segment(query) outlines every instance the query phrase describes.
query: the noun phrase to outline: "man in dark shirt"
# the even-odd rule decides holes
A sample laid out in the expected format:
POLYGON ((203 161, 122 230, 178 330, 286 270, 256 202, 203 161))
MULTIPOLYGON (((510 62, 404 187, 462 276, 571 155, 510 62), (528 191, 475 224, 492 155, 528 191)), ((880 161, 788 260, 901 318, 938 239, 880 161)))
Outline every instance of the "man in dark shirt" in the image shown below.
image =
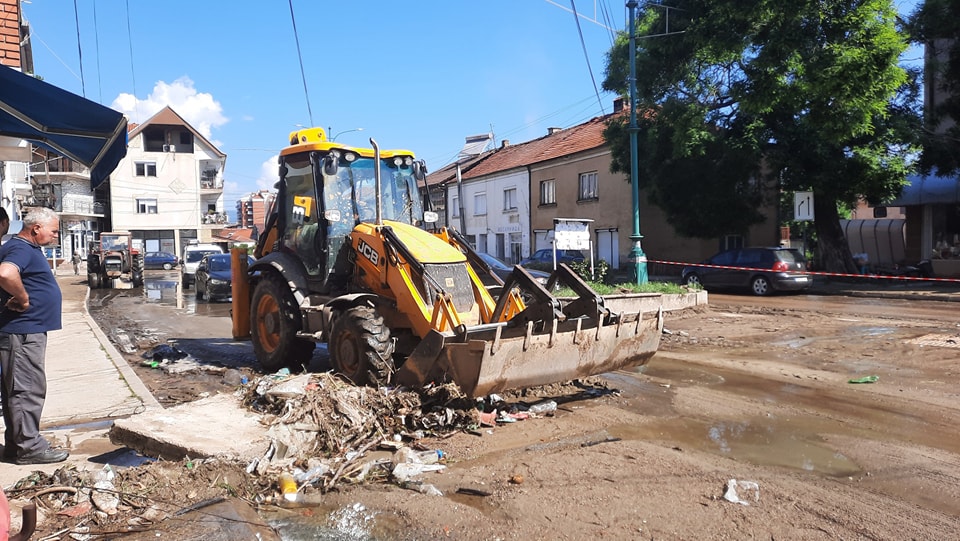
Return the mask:
POLYGON ((53 449, 39 431, 41 415, 46 395, 45 355, 47 332, 61 329, 62 295, 54 275, 42 250, 42 246, 56 243, 59 236, 59 219, 55 212, 46 208, 32 208, 25 214, 21 231, 0 247, 0 287, 3 291, 0 319, 0 367, 3 385, 0 389, 5 427, 4 459, 19 464, 40 464, 60 462, 69 456, 66 451, 53 449))

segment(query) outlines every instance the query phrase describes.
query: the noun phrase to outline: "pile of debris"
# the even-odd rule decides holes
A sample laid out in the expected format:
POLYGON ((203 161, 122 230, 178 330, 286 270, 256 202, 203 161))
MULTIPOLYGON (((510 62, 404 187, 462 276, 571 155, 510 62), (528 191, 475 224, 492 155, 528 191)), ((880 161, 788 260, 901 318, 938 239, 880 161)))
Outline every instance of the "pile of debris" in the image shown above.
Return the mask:
MULTIPOLYGON (((315 373, 292 376, 286 370, 264 377, 245 387, 243 401, 247 407, 261 414, 263 423, 269 426, 270 445, 263 455, 249 464, 248 472, 275 478, 288 473, 301 496, 305 489, 329 492, 341 482, 357 483, 374 480, 390 480, 404 486, 433 494, 434 488, 417 483, 421 473, 443 469, 445 458, 442 451, 422 445, 423 438, 442 439, 463 431, 478 433, 479 427, 511 423, 537 416, 553 415, 557 408, 555 400, 545 400, 535 404, 509 403, 496 394, 480 399, 469 399, 452 383, 417 389, 358 387, 331 373, 315 373), (390 456, 368 457, 371 450, 390 451, 390 456)), ((572 387, 578 395, 596 396, 613 393, 601 379, 594 382, 577 381, 566 384, 568 393, 572 387)), ((522 396, 540 395, 533 390, 524 390, 522 396)), ((558 384, 550 387, 549 391, 559 394, 558 384)))

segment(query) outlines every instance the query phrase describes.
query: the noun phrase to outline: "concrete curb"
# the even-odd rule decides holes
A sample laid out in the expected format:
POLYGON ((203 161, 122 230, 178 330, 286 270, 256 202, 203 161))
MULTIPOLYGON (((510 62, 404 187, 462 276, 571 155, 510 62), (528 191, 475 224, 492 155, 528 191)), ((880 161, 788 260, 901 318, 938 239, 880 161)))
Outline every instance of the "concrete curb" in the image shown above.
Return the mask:
POLYGON ((159 403, 126 360, 109 339, 89 313, 88 304, 90 291, 88 288, 83 303, 83 316, 102 347, 105 353, 134 395, 140 398, 145 408, 150 409, 163 409, 163 406, 159 403))

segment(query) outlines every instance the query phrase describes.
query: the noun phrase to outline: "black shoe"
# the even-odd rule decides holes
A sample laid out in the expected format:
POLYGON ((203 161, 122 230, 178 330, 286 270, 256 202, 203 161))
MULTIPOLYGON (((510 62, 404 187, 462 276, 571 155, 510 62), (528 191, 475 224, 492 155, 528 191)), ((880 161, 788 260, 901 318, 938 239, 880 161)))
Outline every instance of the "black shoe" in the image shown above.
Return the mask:
POLYGON ((69 453, 66 451, 49 448, 42 451, 28 454, 23 456, 17 457, 16 464, 20 465, 43 464, 47 464, 61 462, 65 460, 69 457, 69 453))

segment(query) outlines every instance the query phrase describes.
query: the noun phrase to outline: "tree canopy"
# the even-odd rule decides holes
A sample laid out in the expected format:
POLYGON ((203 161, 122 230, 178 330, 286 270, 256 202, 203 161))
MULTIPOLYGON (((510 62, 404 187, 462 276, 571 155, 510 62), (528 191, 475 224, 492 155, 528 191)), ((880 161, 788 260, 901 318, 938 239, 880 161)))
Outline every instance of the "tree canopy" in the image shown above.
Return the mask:
MULTIPOLYGON (((764 221, 759 205, 782 191, 813 190, 821 263, 831 270, 850 271, 855 268, 839 225, 838 204, 854 205, 861 196, 875 203, 898 195, 905 180, 917 116, 907 104, 908 73, 897 64, 908 43, 895 27, 895 13, 890 0, 672 0, 669 8, 662 3, 644 5, 638 12, 636 71, 640 181, 651 201, 662 208, 679 234, 702 238, 744 233, 748 227, 764 221)), ((604 88, 626 95, 629 84, 629 36, 622 33, 608 55, 604 88)), ((613 170, 629 172, 628 119, 616 116, 604 134, 614 150, 613 170)))
POLYGON ((930 101, 927 108, 922 141, 923 150, 921 162, 923 169, 937 168, 941 174, 960 173, 960 0, 926 0, 911 16, 907 26, 912 41, 924 45, 927 49, 925 72, 929 82, 930 101))

